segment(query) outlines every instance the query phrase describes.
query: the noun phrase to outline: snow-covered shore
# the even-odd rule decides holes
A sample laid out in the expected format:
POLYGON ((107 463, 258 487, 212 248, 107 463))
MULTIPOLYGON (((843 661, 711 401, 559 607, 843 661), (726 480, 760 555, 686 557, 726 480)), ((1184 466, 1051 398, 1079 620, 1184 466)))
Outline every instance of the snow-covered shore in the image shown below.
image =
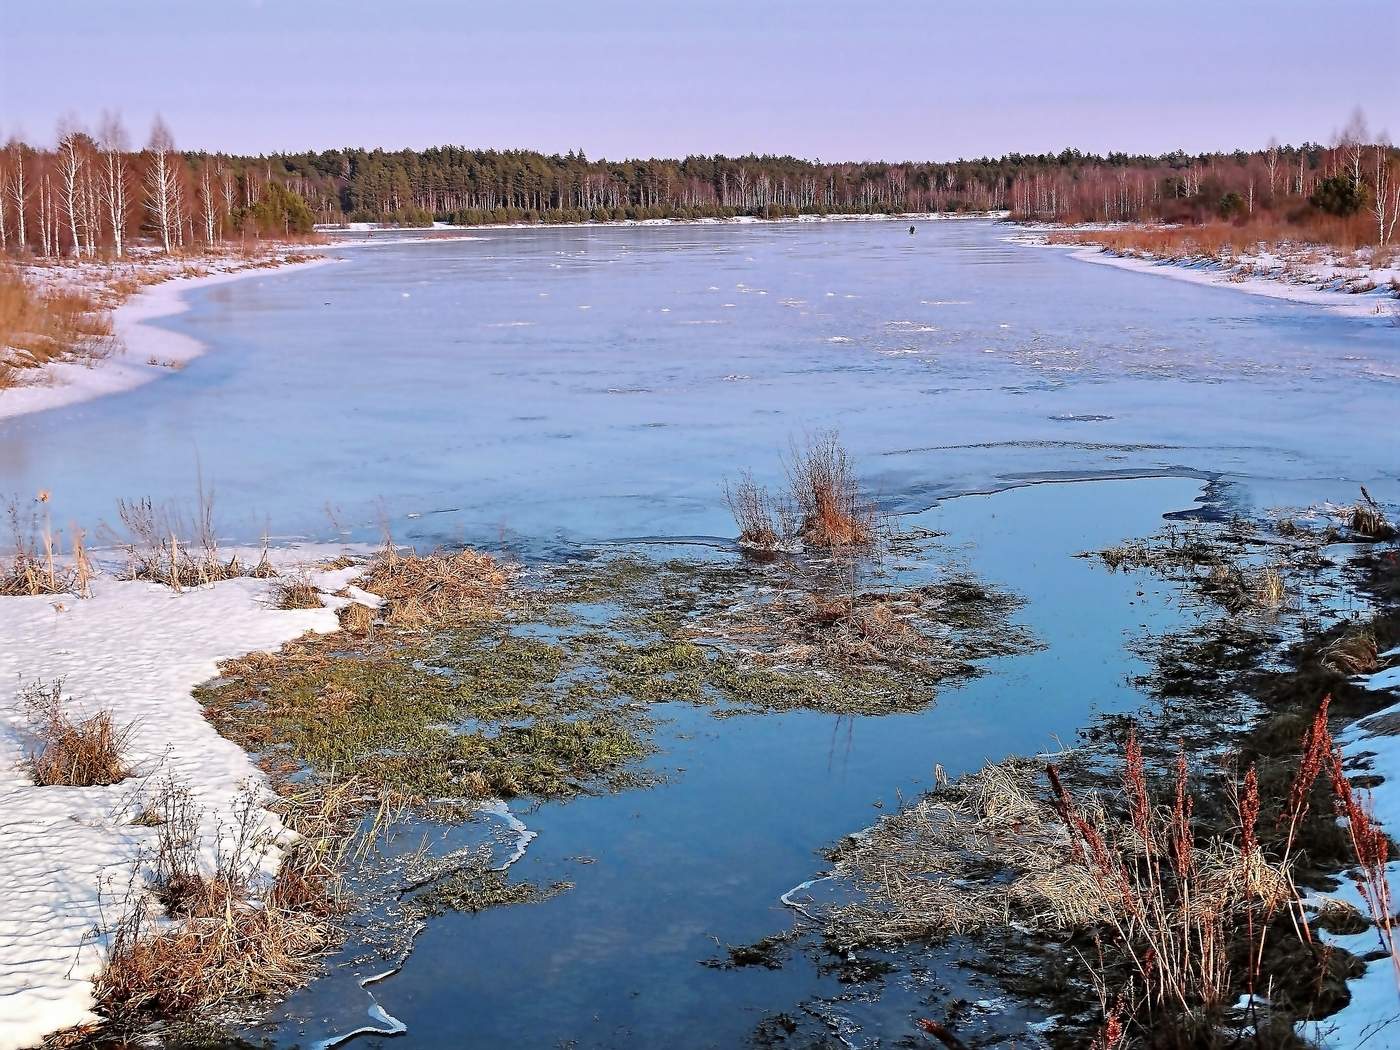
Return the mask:
POLYGON ((1339 254, 1312 251, 1293 254, 1264 251, 1222 259, 1203 258, 1183 259, 1157 257, 1141 253, 1121 253, 1094 245, 1051 243, 1046 232, 1033 229, 1011 236, 1008 240, 1025 245, 1063 249, 1077 260, 1315 306, 1344 315, 1400 325, 1400 304, 1391 281, 1400 282, 1400 264, 1376 267, 1344 265, 1339 254), (1314 254, 1315 261, 1303 261, 1314 254))
MULTIPOLYGON (((273 649, 307 631, 337 630, 337 608, 351 599, 333 597, 359 569, 312 572, 310 578, 323 592, 324 609, 286 611, 274 608, 273 580, 235 579, 177 593, 161 585, 100 574, 92 581, 92 597, 0 597, 0 950, 0 1050, 32 1047, 52 1032, 93 1021, 93 980, 105 960, 102 938, 94 935, 106 907, 108 921, 119 908, 140 855, 153 846, 157 832, 132 820, 166 780, 188 788, 201 812, 206 843, 231 827, 238 800, 266 782, 247 752, 219 735, 205 718, 191 690, 215 675, 217 662, 256 650, 273 649), (76 718, 109 709, 118 725, 132 725, 126 755, 136 775, 111 787, 36 787, 23 764, 33 740, 20 698, 33 684, 60 681, 76 718)), ((271 552, 274 565, 310 565, 344 552, 340 546, 302 546, 271 552)))
MULTIPOLYGON (((185 293, 197 288, 326 264, 336 260, 323 255, 307 259, 289 259, 275 255, 250 265, 242 260, 212 261, 203 267, 211 272, 195 276, 177 274, 142 289, 112 309, 113 347, 106 356, 50 362, 38 368, 24 370, 22 385, 0 389, 0 420, 66 406, 138 387, 188 363, 208 348, 194 339, 147 323, 188 310, 185 293)), ((102 267, 93 265, 72 270, 64 267, 45 268, 34 275, 41 280, 68 280, 94 291, 100 291, 102 267)), ((163 260, 156 258, 135 266, 159 274, 163 260)))

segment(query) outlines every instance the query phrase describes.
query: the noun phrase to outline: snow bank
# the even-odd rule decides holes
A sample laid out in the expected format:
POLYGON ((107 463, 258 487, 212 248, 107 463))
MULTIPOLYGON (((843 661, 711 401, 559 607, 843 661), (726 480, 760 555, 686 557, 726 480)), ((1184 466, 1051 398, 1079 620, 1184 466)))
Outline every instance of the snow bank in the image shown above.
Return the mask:
POLYGON ((1006 240, 1023 245, 1066 249, 1073 259, 1149 274, 1320 307, 1348 316, 1370 318, 1387 324, 1400 316, 1400 301, 1393 298, 1389 282, 1400 279, 1400 267, 1344 267, 1334 256, 1327 256, 1320 262, 1304 265, 1277 253, 1263 252, 1236 256, 1228 262, 1209 259, 1179 260, 1116 254, 1094 245, 1080 246, 1049 243, 1042 233, 1012 235, 1006 240), (1373 281, 1377 288, 1369 292, 1349 292, 1343 289, 1347 281, 1373 281))
POLYGON ((324 257, 283 264, 275 268, 251 267, 192 277, 178 276, 140 291, 113 310, 113 325, 117 346, 111 355, 93 360, 51 362, 39 368, 25 371, 26 385, 0 390, 0 420, 44 410, 62 407, 140 386, 184 365, 205 351, 205 345, 190 337, 149 325, 149 321, 183 312, 189 308, 183 296, 188 290, 255 276, 270 276, 276 273, 330 263, 337 260, 324 257))
MULTIPOLYGON (((1400 1045, 1400 987, 1395 969, 1388 955, 1369 962, 1363 975, 1348 984, 1352 999, 1343 1010, 1319 1023, 1318 1042, 1338 1050, 1351 1050, 1356 1047, 1384 1047, 1400 1045)), ((1364 767, 1386 778, 1371 791, 1375 819, 1393 836, 1400 835, 1400 736, 1384 731, 1400 717, 1400 701, 1388 708, 1368 716, 1347 727, 1337 738, 1349 768, 1364 767)), ((1382 950, 1376 931, 1370 929, 1352 936, 1330 936, 1327 940, 1362 958, 1382 950)), ((1359 684, 1374 690, 1400 690, 1400 665, 1357 680, 1359 684)), ((1336 895, 1356 907, 1365 916, 1368 907, 1354 885, 1347 881, 1336 895)), ((1386 868, 1391 888, 1400 888, 1400 862, 1393 862, 1386 868)), ((1382 655, 1382 662, 1400 660, 1400 648, 1382 655)))
MULTIPOLYGON (((101 969, 104 949, 91 937, 99 918, 99 892, 123 894, 139 852, 155 843, 155 830, 131 825, 138 792, 169 777, 188 786, 204 812, 204 836, 212 842, 220 817, 226 824, 244 786, 264 781, 244 750, 220 736, 203 717, 191 689, 215 675, 217 661, 260 649, 273 649, 306 631, 336 630, 336 608, 349 599, 326 597, 326 609, 286 611, 273 608, 270 596, 275 580, 236 579, 179 594, 159 585, 98 575, 90 597, 0 597, 0 1050, 32 1046, 53 1031, 94 1020, 91 980, 101 969), (107 788, 36 787, 22 766, 32 740, 18 697, 34 681, 61 678, 75 717, 110 708, 119 724, 134 723, 128 751, 137 776, 107 788)), ((344 550, 306 546, 273 553, 282 564, 311 562, 344 550)), ((340 589, 358 570, 312 573, 311 580, 325 592, 340 589)))

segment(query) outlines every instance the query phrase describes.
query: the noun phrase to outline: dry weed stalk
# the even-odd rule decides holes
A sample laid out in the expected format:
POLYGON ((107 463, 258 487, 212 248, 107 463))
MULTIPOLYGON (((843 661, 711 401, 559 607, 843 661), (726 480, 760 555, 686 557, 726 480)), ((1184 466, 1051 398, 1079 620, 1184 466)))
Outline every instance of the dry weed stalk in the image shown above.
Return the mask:
POLYGON ((37 683, 22 694, 21 700, 38 740, 38 749, 28 762, 36 784, 43 786, 62 786, 85 787, 111 785, 124 779, 132 773, 124 755, 132 730, 131 726, 117 727, 110 711, 100 711, 86 719, 76 720, 70 716, 62 691, 62 681, 55 681, 49 686, 37 683))

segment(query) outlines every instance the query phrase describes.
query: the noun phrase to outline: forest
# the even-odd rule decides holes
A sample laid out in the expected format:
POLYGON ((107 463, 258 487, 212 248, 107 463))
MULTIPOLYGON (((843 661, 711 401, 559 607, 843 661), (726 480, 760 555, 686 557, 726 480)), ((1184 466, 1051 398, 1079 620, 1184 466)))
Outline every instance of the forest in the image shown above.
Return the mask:
POLYGON ((849 213, 1006 212, 1016 221, 1267 224, 1349 247, 1392 244, 1400 207, 1400 151, 1369 131, 1359 110, 1329 144, 1307 143, 1221 153, 1144 155, 1082 153, 1077 150, 936 162, 820 162, 785 156, 692 155, 681 159, 590 160, 582 150, 559 154, 446 146, 420 150, 346 149, 252 156, 179 150, 169 129, 158 118, 143 148, 133 148, 119 119, 105 115, 93 131, 65 124, 50 148, 12 139, 0 152, 0 248, 44 256, 121 254, 133 238, 146 238, 168 251, 241 238, 308 234, 315 224, 366 222, 408 226, 756 217, 767 218, 849 213))

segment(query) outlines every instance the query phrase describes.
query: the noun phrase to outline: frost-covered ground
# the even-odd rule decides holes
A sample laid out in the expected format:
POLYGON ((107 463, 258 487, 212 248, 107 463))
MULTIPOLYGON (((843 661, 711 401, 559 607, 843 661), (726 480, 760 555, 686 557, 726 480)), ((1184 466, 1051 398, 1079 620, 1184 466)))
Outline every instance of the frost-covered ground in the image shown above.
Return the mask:
MULTIPOLYGON (((89 597, 0 597, 0 899, 0 1050, 32 1046, 50 1032, 93 1020, 92 981, 104 959, 102 937, 94 935, 105 908, 109 919, 120 910, 138 858, 155 844, 155 831, 131 822, 166 780, 189 788, 203 813, 203 832, 209 844, 230 824, 239 799, 265 782, 246 752, 214 731, 191 694, 194 687, 215 675, 217 662, 255 650, 274 648, 308 630, 336 630, 336 608, 350 599, 332 597, 358 569, 313 573, 312 581, 326 593, 323 609, 286 611, 272 607, 271 580, 237 579, 177 593, 161 585, 98 574, 89 597), (77 718, 108 709, 118 724, 132 726, 127 754, 136 774, 112 787, 36 787, 23 764, 34 743, 21 698, 29 686, 41 681, 47 685, 59 680, 77 718)), ((344 551, 340 548, 304 546, 272 553, 281 565, 311 564, 344 551)))
POLYGON ((1372 249, 1364 248, 1348 253, 1320 246, 1303 244, 1279 244, 1267 250, 1221 257, 1167 258, 1140 251, 1117 251, 1098 247, 1050 244, 1045 232, 1032 231, 1013 235, 1012 241, 1029 245, 1067 248, 1074 258, 1136 272, 1149 273, 1195 283, 1218 286, 1299 303, 1314 305, 1354 317, 1371 318, 1400 328, 1400 256, 1390 254, 1382 264, 1372 265, 1372 249))
MULTIPOLYGON (((0 389, 0 420, 87 401, 104 395, 131 389, 182 367, 205 349, 202 344, 190 337, 152 326, 148 322, 188 310, 186 293, 197 288, 274 273, 279 268, 319 265, 333 260, 298 258, 301 248, 273 246, 251 258, 236 254, 211 255, 194 260, 144 253, 119 263, 72 261, 20 267, 27 279, 38 285, 72 285, 91 293, 101 302, 112 305, 112 342, 95 355, 49 362, 39 367, 18 370, 19 386, 0 389), (133 281, 145 286, 127 297, 124 287, 133 281)), ((8 352, 0 346, 0 359, 8 352)))

